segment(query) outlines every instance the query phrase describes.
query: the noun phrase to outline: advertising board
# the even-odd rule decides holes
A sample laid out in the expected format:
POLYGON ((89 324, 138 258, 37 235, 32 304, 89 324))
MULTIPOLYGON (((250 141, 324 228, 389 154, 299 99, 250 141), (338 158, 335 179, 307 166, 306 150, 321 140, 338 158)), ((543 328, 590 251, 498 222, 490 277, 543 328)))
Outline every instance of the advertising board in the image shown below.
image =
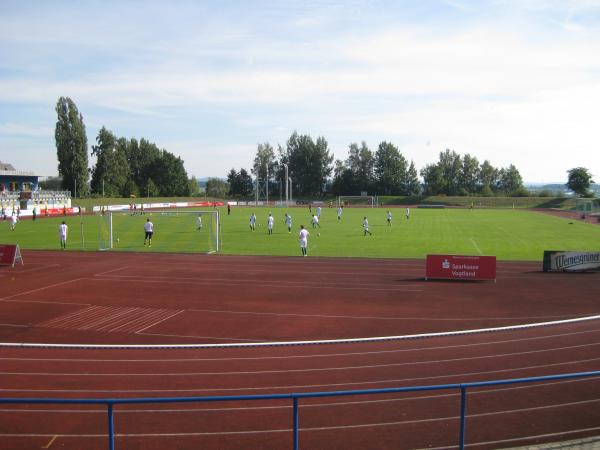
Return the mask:
POLYGON ((587 252, 565 251, 544 251, 543 268, 543 272, 578 272, 592 270, 600 270, 600 252, 587 252))
POLYGON ((496 256, 478 256, 456 255, 427 255, 426 264, 426 279, 478 280, 496 280, 496 256))

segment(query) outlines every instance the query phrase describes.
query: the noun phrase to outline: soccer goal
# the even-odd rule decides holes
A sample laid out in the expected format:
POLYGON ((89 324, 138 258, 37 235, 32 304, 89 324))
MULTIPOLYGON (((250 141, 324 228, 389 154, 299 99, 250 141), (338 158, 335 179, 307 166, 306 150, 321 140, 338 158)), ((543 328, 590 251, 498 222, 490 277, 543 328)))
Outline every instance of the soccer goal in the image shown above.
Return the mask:
POLYGON ((372 208, 377 206, 377 197, 373 196, 337 196, 337 206, 347 206, 354 207, 352 206, 361 207, 370 207, 372 208))
POLYGON ((147 211, 143 214, 132 214, 128 211, 108 212, 100 216, 99 225, 99 250, 117 249, 121 250, 136 251, 143 249, 147 251, 201 253, 218 253, 221 249, 220 224, 219 211, 185 211, 178 210, 155 210, 147 211), (144 247, 144 225, 149 220, 153 225, 152 246, 144 247))

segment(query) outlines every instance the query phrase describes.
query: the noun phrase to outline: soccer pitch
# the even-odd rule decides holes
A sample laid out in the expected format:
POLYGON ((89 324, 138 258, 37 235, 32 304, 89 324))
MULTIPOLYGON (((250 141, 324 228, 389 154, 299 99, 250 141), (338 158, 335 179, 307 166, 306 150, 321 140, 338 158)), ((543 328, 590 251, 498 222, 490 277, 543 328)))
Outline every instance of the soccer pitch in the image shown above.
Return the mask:
MULTIPOLYGON (((322 208, 320 228, 312 229, 308 207, 269 208, 233 207, 229 216, 225 208, 221 208, 221 237, 223 254, 300 256, 298 233, 301 224, 310 231, 308 250, 309 256, 396 258, 422 258, 432 253, 479 255, 493 255, 503 260, 542 260, 543 250, 569 250, 592 251, 600 250, 600 226, 524 210, 452 209, 423 209, 411 208, 410 219, 406 219, 404 208, 389 208, 393 215, 392 227, 387 225, 385 208, 345 208, 340 223, 335 208, 322 208), (267 234, 267 218, 270 211, 275 219, 274 234, 267 234), (285 211, 293 217, 292 233, 288 233, 284 220, 285 211), (364 215, 368 217, 371 235, 364 236, 362 225, 364 215), (249 216, 253 212, 257 215, 256 231, 250 231, 249 216)), ((131 216, 126 213, 114 213, 113 218, 115 243, 113 251, 162 252, 204 252, 208 247, 209 238, 206 224, 202 230, 197 230, 194 214, 166 215, 149 210, 146 215, 131 216), (151 249, 143 246, 143 224, 148 216, 154 224, 154 236, 151 249)), ((8 222, 0 223, 0 243, 17 243, 24 249, 59 249, 58 226, 63 219, 69 226, 68 250, 97 250, 99 245, 99 218, 95 216, 75 216, 21 221, 12 232, 8 222)))

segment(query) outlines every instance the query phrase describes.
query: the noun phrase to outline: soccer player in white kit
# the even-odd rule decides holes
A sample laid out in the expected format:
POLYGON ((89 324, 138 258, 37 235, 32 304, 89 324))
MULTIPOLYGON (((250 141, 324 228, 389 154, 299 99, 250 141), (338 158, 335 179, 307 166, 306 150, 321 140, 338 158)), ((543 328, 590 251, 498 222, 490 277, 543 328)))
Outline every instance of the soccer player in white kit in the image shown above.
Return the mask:
POLYGON ((312 227, 314 228, 319 227, 320 229, 319 219, 317 215, 313 215, 312 218, 312 227))
POLYGON ((202 230, 203 226, 202 222, 202 218, 201 215, 198 215, 196 219, 197 230, 202 230))
POLYGON ((273 231, 274 219, 271 213, 269 213, 269 216, 267 222, 268 234, 271 235, 273 234, 273 231))
POLYGON ((307 249, 309 232, 305 229, 303 225, 301 225, 300 228, 299 236, 299 240, 302 256, 306 257, 307 255, 307 249))
POLYGON ((256 216, 253 212, 250 217, 249 226, 250 224, 250 228, 253 232, 255 230, 256 216))
POLYGON ((62 250, 66 250, 66 246, 68 230, 68 227, 64 221, 59 225, 59 233, 60 245, 62 250))
POLYGON ((408 220, 410 216, 410 208, 407 207, 406 210, 406 219, 408 220))
POLYGON ((321 208, 322 207, 318 206, 316 212, 317 212, 317 216, 320 220, 321 211, 321 208))
POLYGON ((363 222, 364 236, 366 236, 367 232, 369 235, 373 235, 372 234, 369 230, 369 225, 367 217, 365 215, 363 222))
POLYGON ((387 214, 387 224, 388 226, 392 226, 392 214, 388 209, 387 214))
POLYGON ((11 220, 11 223, 10 228, 13 232, 15 230, 16 224, 18 220, 18 219, 17 215, 13 212, 13 213, 10 220, 11 220))
POLYGON ((339 223, 341 220, 342 215, 343 211, 341 207, 342 206, 338 207, 337 212, 337 217, 339 223))
POLYGON ((147 220, 145 224, 144 225, 145 236, 144 243, 144 247, 146 244, 146 242, 148 242, 148 246, 151 246, 151 242, 153 234, 153 224, 148 217, 147 220))
POLYGON ((291 233, 292 223, 292 219, 291 215, 290 215, 286 213, 285 216, 285 222, 288 228, 288 232, 291 233))

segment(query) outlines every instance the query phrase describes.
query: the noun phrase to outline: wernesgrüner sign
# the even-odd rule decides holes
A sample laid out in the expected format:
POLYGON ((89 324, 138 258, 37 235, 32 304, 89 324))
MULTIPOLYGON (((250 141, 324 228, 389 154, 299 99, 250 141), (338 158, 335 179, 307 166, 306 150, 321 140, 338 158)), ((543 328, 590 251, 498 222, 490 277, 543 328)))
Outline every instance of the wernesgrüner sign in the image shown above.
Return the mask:
POLYGON ((600 270, 600 252, 584 252, 562 251, 544 251, 543 268, 544 272, 555 271, 562 271, 564 272, 577 271, 600 270))

